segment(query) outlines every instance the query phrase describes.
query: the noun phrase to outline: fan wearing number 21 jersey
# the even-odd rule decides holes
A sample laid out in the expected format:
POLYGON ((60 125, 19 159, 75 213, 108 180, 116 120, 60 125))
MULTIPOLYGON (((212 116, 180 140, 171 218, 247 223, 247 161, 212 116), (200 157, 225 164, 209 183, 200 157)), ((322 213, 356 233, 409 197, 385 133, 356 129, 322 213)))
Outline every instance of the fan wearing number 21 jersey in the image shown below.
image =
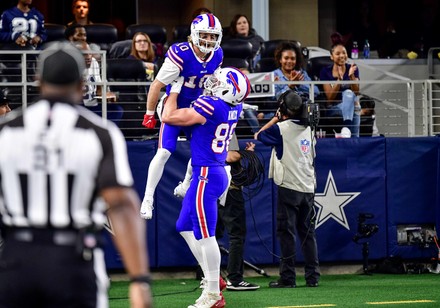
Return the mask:
POLYGON ((205 88, 210 96, 200 96, 193 104, 191 108, 177 108, 176 98, 179 91, 179 83, 173 84, 169 98, 165 105, 162 120, 167 124, 191 127, 191 145, 192 177, 189 188, 183 200, 181 212, 176 223, 176 229, 184 238, 203 271, 207 284, 201 296, 193 307, 224 307, 224 300, 219 288, 220 264, 220 252, 215 236, 215 232, 217 221, 217 201, 227 189, 229 182, 228 176, 225 169, 228 147, 242 110, 242 103, 250 91, 250 84, 248 79, 239 69, 228 67, 218 70, 205 81, 205 88))
POLYGON ((39 47, 46 40, 47 36, 46 30, 44 27, 44 17, 41 12, 34 8, 31 8, 32 1, 30 0, 25 1, 23 0, 16 1, 17 5, 3 12, 0 19, 0 43, 15 43, 23 47, 27 45, 34 47, 39 47))

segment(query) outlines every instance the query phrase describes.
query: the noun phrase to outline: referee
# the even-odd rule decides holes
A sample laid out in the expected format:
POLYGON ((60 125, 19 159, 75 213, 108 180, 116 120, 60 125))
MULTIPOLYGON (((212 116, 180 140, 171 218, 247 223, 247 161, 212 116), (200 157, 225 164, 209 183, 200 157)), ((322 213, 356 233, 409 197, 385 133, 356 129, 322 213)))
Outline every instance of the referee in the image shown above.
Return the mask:
POLYGON ((119 129, 111 122, 104 123, 102 119, 78 105, 82 100, 82 74, 85 68, 84 58, 80 51, 68 43, 55 43, 41 53, 38 64, 41 98, 23 112, 12 111, 7 121, 0 124, 0 216, 5 242, 0 262, 0 307, 108 307, 108 280, 99 235, 105 221, 105 213, 110 218, 115 235, 114 240, 122 256, 126 269, 132 280, 129 292, 132 307, 151 307, 151 294, 149 284, 149 268, 146 244, 146 233, 144 221, 138 217, 140 202, 132 187, 133 181, 127 158, 125 142, 119 129))

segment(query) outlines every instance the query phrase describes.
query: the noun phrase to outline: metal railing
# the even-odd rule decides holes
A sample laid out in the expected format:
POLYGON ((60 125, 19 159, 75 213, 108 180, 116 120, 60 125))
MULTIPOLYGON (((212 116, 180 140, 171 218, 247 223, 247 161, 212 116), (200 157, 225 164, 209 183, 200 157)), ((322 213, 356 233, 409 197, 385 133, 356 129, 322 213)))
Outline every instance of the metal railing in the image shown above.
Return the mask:
MULTIPOLYGON (((378 70, 378 74, 386 75, 386 79, 380 78, 376 80, 364 80, 356 81, 360 86, 360 92, 374 99, 375 104, 373 117, 379 134, 388 137, 400 137, 431 136, 440 133, 440 79, 412 80, 386 72, 382 72, 378 70)), ((141 126, 142 118, 145 111, 145 100, 147 92, 138 93, 139 86, 148 87, 152 82, 142 81, 116 82, 107 80, 107 74, 106 55, 105 51, 94 52, 94 54, 99 54, 102 79, 102 83, 94 83, 103 87, 102 101, 100 105, 103 118, 107 118, 109 114, 108 107, 107 93, 117 86, 124 86, 128 92, 124 93, 116 93, 121 98, 116 102, 124 108, 124 115, 119 124, 121 129, 128 139, 136 139, 155 138, 158 131, 159 125, 153 130, 147 130, 141 126), (125 99, 125 97, 136 97, 136 99, 125 99)), ((38 83, 35 79, 36 61, 39 51, 13 51, 0 51, 0 87, 8 96, 12 103, 13 110, 21 105, 25 109, 38 95, 38 83)), ((267 99, 250 100, 246 103, 259 106, 257 113, 274 111, 276 107, 275 99, 267 99)), ((246 119, 241 119, 237 130, 241 137, 251 137, 253 133, 246 119)), ((314 81, 312 82, 295 82, 295 84, 307 84, 312 94, 314 85, 321 86, 329 81, 314 81)), ((257 84, 286 84, 289 82, 275 82, 265 81, 257 84)), ((355 83, 350 81, 343 81, 344 84, 355 83)), ((318 96, 315 101, 323 103, 318 96)), ((264 125, 264 119, 259 124, 264 125)), ((335 125, 334 130, 340 129, 335 125)))

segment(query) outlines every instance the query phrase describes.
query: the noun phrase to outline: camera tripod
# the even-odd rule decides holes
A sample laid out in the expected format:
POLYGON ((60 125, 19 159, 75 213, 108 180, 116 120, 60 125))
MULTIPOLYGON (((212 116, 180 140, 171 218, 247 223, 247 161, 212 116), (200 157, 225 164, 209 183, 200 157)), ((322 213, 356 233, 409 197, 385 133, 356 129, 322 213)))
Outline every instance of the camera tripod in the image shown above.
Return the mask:
POLYGON ((362 242, 362 247, 363 265, 363 274, 366 275, 372 275, 372 274, 368 269, 368 265, 369 247, 369 242, 367 241, 363 243, 362 242))

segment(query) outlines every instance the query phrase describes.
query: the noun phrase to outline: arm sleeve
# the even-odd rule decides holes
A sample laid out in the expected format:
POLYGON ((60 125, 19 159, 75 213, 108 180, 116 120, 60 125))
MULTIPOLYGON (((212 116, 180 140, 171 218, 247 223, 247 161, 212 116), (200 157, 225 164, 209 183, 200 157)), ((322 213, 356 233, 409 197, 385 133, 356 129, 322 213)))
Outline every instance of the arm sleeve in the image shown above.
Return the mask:
POLYGON ((44 42, 47 40, 47 32, 44 26, 44 16, 41 14, 40 13, 41 23, 38 24, 39 28, 37 32, 37 35, 39 35, 43 43, 44 42))
POLYGON ((205 96, 201 96, 193 103, 193 107, 195 111, 207 119, 213 116, 214 112, 214 102, 211 97, 205 96))
POLYGON ((268 146, 274 146, 281 145, 282 143, 282 138, 280 130, 278 125, 274 125, 269 128, 260 132, 258 135, 258 140, 260 141, 264 144, 268 146))
POLYGON ((173 81, 180 75, 180 71, 179 67, 172 62, 169 58, 165 58, 165 60, 158 73, 156 79, 166 85, 170 84, 173 81))
POLYGON ((0 42, 9 42, 12 40, 11 35, 9 28, 9 22, 5 12, 3 13, 1 17, 0 24, 0 42))

